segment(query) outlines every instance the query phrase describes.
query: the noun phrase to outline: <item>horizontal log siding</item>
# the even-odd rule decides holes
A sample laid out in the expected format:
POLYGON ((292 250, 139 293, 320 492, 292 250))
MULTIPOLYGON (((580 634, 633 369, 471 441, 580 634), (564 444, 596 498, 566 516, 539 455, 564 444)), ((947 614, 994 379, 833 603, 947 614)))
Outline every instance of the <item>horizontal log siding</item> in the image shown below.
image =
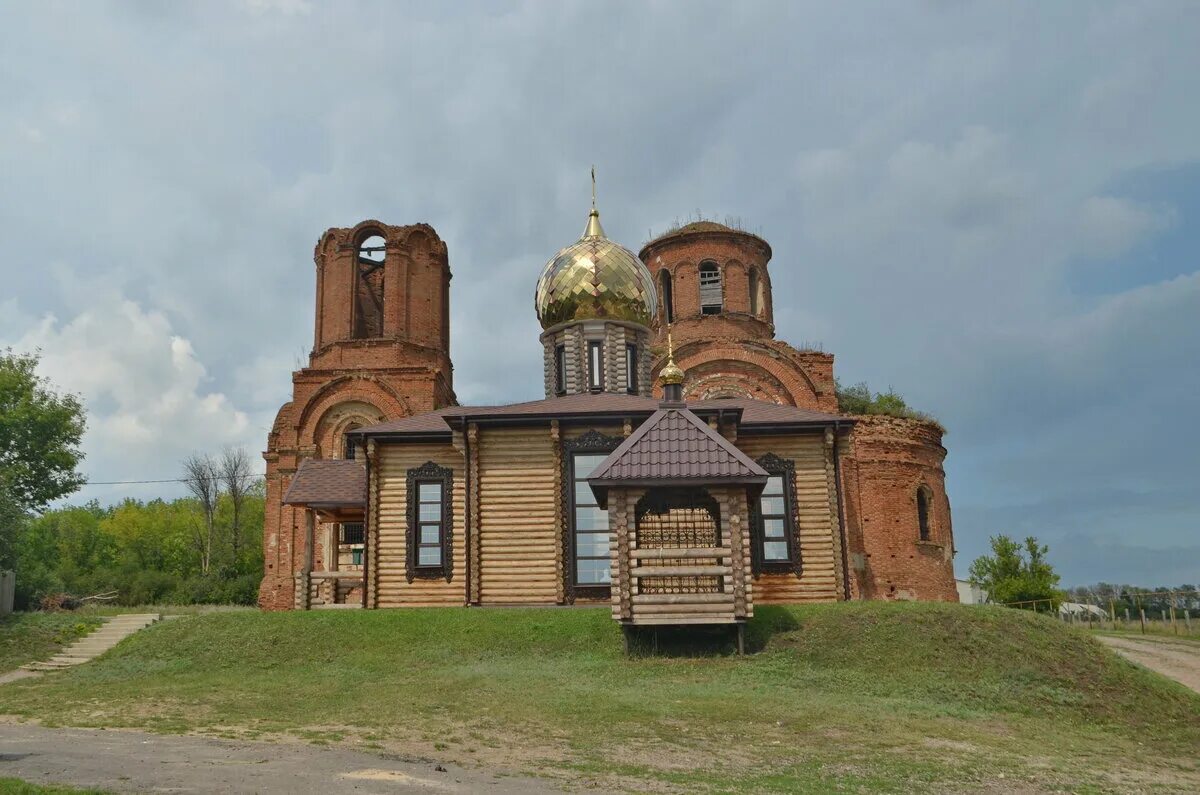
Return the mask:
POLYGON ((528 603, 535 604, 555 604, 557 600, 555 457, 550 427, 502 429, 481 428, 479 436, 479 551, 480 604, 528 603))
POLYGON ((838 528, 836 517, 831 513, 831 499, 835 486, 828 474, 823 436, 816 434, 773 437, 742 436, 736 445, 753 460, 769 452, 795 462, 796 521, 799 533, 802 574, 763 574, 754 578, 754 603, 761 604, 838 600, 838 590, 840 566, 835 539, 838 528))
POLYGON ((377 569, 378 607, 392 607, 446 605, 462 605, 465 600, 465 489, 466 471, 463 456, 450 444, 384 444, 379 445, 379 494, 378 499, 379 523, 377 569), (452 508, 452 545, 453 575, 450 583, 443 579, 415 579, 409 584, 406 575, 407 506, 407 471, 429 461, 453 471, 452 508))

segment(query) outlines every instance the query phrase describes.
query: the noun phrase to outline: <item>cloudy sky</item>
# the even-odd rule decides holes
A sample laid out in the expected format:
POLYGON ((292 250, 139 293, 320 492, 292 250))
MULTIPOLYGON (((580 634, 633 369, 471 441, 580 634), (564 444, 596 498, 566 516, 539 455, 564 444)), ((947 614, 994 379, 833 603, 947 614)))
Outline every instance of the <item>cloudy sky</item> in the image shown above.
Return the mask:
MULTIPOLYGON (((257 452, 312 340, 313 246, 324 229, 374 217, 395 224, 429 221, 448 242, 452 267, 452 341, 459 400, 489 403, 540 397, 540 350, 531 298, 540 265, 582 230, 588 206, 588 167, 595 162, 606 231, 633 249, 678 219, 733 217, 770 240, 779 337, 834 352, 841 380, 894 388, 949 427, 947 468, 961 573, 996 532, 1040 537, 1069 585, 1102 580, 1156 584, 1200 581, 1200 47, 1200 3, 576 3, 462 4, 218 0, 202 3, 6 3, 0 34, 0 346, 42 351, 44 373, 88 402, 87 473, 94 481, 175 478, 184 454, 240 443, 257 452)), ((172 495, 174 486, 90 486, 77 499, 172 495)))

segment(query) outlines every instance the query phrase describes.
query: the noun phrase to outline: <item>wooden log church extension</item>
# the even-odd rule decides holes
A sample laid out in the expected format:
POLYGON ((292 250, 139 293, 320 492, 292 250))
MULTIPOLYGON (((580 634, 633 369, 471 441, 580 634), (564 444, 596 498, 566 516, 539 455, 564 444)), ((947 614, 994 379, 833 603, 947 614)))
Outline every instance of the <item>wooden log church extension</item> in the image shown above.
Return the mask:
POLYGON ((500 406, 460 406, 453 395, 447 331, 449 268, 445 247, 428 226, 390 227, 374 222, 326 233, 317 249, 318 331, 310 366, 294 374, 295 398, 281 410, 268 445, 267 570, 259 601, 267 609, 383 608, 417 606, 607 604, 623 626, 745 624, 758 604, 866 598, 955 599, 949 507, 945 494, 940 429, 926 422, 841 416, 832 397, 832 356, 795 350, 774 338, 767 244, 756 236, 711 224, 687 226, 649 244, 640 257, 606 238, 594 206, 583 236, 547 263, 535 290, 546 386, 543 399, 500 406))

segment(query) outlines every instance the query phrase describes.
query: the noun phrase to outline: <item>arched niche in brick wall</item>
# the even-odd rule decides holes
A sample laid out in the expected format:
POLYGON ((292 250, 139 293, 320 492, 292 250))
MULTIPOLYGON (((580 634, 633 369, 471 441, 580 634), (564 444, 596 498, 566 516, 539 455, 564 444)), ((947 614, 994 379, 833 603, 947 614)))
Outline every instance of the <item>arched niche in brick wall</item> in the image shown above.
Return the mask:
POLYGON ((321 441, 320 430, 322 426, 321 421, 332 408, 342 403, 361 403, 373 407, 379 414, 379 421, 402 418, 413 414, 405 400, 383 381, 371 376, 343 376, 327 383, 309 400, 299 420, 299 444, 304 445, 319 445, 321 441))

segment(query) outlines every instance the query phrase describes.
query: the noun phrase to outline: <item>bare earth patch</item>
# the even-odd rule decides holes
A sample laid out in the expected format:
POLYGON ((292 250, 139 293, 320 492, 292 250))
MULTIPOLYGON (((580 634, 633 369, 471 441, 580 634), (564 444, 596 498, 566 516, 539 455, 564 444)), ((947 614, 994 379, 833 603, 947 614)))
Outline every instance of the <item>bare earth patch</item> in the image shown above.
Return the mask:
POLYGON ((1108 636, 1099 636, 1099 640, 1126 658, 1175 680, 1200 694, 1200 645, 1166 638, 1144 636, 1135 638, 1108 636))

